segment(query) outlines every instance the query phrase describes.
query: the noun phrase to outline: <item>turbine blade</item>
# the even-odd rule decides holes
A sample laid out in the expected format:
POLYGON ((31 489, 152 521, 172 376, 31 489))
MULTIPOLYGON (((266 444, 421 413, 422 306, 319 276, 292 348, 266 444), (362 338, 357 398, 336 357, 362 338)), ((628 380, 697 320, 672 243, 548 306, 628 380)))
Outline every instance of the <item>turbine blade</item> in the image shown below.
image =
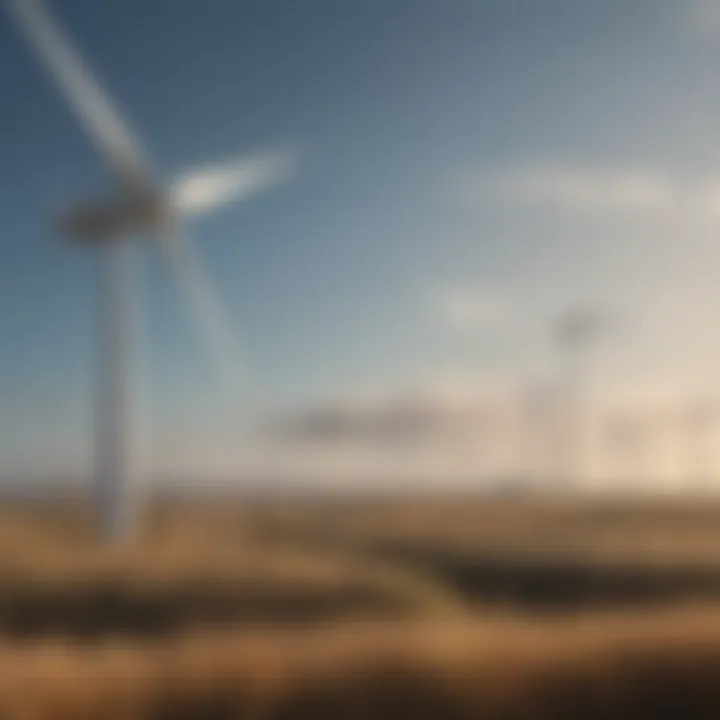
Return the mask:
POLYGON ((44 6, 42 0, 7 0, 28 41, 47 68, 59 89, 100 152, 106 159, 121 181, 135 185, 148 182, 149 173, 139 144, 132 136, 125 122, 110 98, 99 85, 82 59, 44 6))
POLYGON ((234 383, 246 374, 246 367, 240 345, 225 307, 216 293, 205 267, 193 250, 193 246, 179 233, 160 235, 159 240, 161 253, 177 286, 200 332, 204 337, 213 360, 220 372, 234 383))
POLYGON ((292 169, 293 159, 288 152, 272 152, 236 161, 208 166, 179 177, 170 187, 170 201, 174 208, 181 214, 191 215, 204 213, 224 203, 246 199, 257 192, 278 184, 288 177, 292 169))

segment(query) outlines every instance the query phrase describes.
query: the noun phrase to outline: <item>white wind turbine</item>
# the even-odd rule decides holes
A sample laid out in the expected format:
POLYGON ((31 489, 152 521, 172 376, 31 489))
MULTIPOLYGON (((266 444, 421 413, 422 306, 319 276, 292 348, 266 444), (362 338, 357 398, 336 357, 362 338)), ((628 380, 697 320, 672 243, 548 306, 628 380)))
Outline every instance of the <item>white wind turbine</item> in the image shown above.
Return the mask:
POLYGON ((132 530, 134 465, 133 420, 134 408, 132 346, 134 331, 132 315, 134 289, 129 240, 140 235, 153 239, 214 354, 225 370, 234 370, 240 358, 228 318, 199 259, 178 230, 184 217, 208 211, 225 201, 242 199, 281 180, 290 169, 290 156, 277 152, 206 168, 163 185, 155 183, 141 148, 108 95, 106 95, 40 0, 6 0, 29 41, 112 172, 118 187, 111 196, 75 207, 61 218, 61 230, 72 239, 97 248, 102 264, 100 315, 99 379, 96 427, 96 478, 100 519, 104 533, 113 539, 125 536, 132 530))
POLYGON ((585 383, 587 352, 606 328, 606 318, 594 309, 586 307, 577 307, 569 310, 558 318, 554 327, 554 338, 559 355, 560 367, 559 385, 561 413, 558 443, 559 459, 559 481, 564 490, 568 489, 573 482, 580 484, 587 480, 586 475, 587 467, 586 446, 588 426, 588 410, 585 383))

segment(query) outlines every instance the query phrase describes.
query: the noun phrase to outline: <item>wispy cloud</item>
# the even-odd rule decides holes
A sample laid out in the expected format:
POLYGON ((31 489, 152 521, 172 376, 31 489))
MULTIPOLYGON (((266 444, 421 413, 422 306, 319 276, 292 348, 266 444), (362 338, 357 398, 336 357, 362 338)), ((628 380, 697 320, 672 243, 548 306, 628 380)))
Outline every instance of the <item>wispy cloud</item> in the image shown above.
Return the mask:
POLYGON ((203 439, 193 429, 168 434, 157 446, 154 474, 158 477, 183 480, 201 476, 222 482, 242 479, 247 488, 258 482, 263 488, 284 487, 375 490, 424 486, 447 489, 505 475, 513 471, 512 437, 519 427, 517 419, 517 388, 509 379, 495 375, 451 371, 409 383, 351 389, 343 393, 308 400, 293 407, 274 407, 258 420, 253 433, 242 438, 223 430, 203 439))
POLYGON ((705 217, 720 217, 720 177, 689 178, 660 169, 647 169, 628 167, 598 167, 589 165, 535 164, 514 167, 471 175, 463 180, 461 193, 471 202, 483 201, 497 203, 540 207, 575 213, 690 213, 705 217))
POLYGON ((386 395, 368 399, 363 403, 340 398, 281 414, 270 421, 265 429, 273 437, 303 442, 322 443, 350 442, 381 446, 415 446, 456 440, 464 434, 490 432, 492 424, 498 424, 502 413, 510 410, 512 398, 506 397, 499 403, 497 397, 469 392, 463 395, 447 392, 447 387, 417 387, 411 390, 390 392, 386 395))
MULTIPOLYGON (((276 408, 259 421, 254 434, 241 440, 231 432, 218 432, 202 441, 195 433, 170 437, 160 446, 155 469, 156 476, 182 479, 200 476, 233 482, 242 477, 245 487, 321 487, 332 489, 396 489, 402 487, 490 487, 501 478, 525 476, 540 486, 557 471, 553 434, 555 399, 552 384, 475 371, 450 371, 402 386, 394 384, 311 400, 293 408, 276 408)), ((611 489, 615 480, 629 487, 660 487, 659 482, 680 488, 687 479, 687 468, 682 462, 687 435, 686 409, 695 396, 669 378, 657 378, 604 388, 600 394, 591 393, 592 407, 588 417, 587 440, 593 459, 593 474, 611 489)), ((706 397, 711 403, 713 431, 720 433, 720 416, 714 394, 706 397)), ((720 454, 714 453, 715 462, 720 462, 720 454)))
POLYGON ((260 425, 256 446, 274 447, 273 457, 292 459, 292 472, 296 473, 299 467, 312 467, 316 479, 332 467, 334 478, 351 476, 363 479, 364 484, 373 479, 395 483, 402 479, 416 483, 430 478, 435 483, 502 475, 517 469, 513 465, 519 459, 511 453, 513 440, 519 431, 517 388, 494 377, 460 376, 451 376, 422 381, 404 388, 394 387, 321 400, 293 409, 278 409, 260 425))
POLYGON ((691 0, 690 2, 678 3, 679 15, 679 22, 682 29, 691 33, 696 37, 720 38, 720 3, 716 0, 691 0))
POLYGON ((451 285, 442 287, 435 291, 431 298, 431 306, 434 316, 450 328, 454 330, 471 333, 498 329, 507 321, 510 311, 507 305, 496 293, 466 285, 451 285))

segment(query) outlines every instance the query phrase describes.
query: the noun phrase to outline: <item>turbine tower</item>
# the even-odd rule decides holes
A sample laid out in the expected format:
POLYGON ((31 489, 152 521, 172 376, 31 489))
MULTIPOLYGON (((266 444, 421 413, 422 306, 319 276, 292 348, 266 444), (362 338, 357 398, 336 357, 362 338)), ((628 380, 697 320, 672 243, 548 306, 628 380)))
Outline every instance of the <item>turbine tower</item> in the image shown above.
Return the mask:
POLYGON ((689 483, 696 483, 694 490, 703 494, 713 490, 713 435, 716 430, 719 417, 719 410, 716 399, 708 395, 700 395, 690 399, 682 410, 679 419, 684 437, 686 454, 686 464, 685 481, 689 483))
POLYGON ((135 337, 135 283, 131 241, 140 237, 153 240, 221 369, 236 374, 241 355, 228 316, 203 266, 179 230, 181 223, 188 216, 206 212, 227 201, 243 199, 282 180, 290 168, 290 156, 284 152, 271 152, 237 161, 210 166, 160 185, 154 181, 145 155, 109 96, 104 92, 40 0, 6 0, 24 34, 108 166, 117 185, 112 195, 76 206, 60 218, 60 230, 71 239, 97 251, 101 265, 98 339, 99 349, 95 451, 97 506, 102 532, 110 539, 128 538, 133 528, 133 488, 136 472, 134 367, 133 352, 135 337))
POLYGON ((603 328, 603 320, 597 312, 589 308, 575 308, 565 313, 558 319, 554 328, 554 338, 559 356, 560 372, 558 391, 560 417, 556 419, 561 427, 556 427, 556 451, 558 455, 558 479, 563 490, 567 490, 573 481, 580 483, 586 479, 587 465, 586 449, 588 418, 585 388, 585 362, 588 349, 595 341, 603 328))

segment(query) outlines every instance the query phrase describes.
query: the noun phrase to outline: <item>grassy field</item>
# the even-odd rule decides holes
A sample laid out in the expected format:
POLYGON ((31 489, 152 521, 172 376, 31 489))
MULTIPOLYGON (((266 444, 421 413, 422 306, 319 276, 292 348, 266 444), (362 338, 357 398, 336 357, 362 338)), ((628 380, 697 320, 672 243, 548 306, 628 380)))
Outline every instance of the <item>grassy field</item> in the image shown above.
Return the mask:
POLYGON ((508 718, 720 718, 720 504, 711 502, 596 502, 391 498, 381 499, 178 503, 150 508, 137 541, 119 550, 96 544, 88 510, 79 504, 5 505, 0 519, 0 718, 508 718))

